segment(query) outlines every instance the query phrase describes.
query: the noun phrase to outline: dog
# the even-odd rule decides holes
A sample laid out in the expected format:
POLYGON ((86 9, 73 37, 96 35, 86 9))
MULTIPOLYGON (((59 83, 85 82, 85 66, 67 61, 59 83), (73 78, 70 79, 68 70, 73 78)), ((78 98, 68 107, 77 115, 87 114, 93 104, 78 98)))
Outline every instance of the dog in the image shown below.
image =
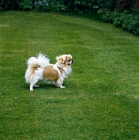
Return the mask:
POLYGON ((33 91, 33 87, 39 87, 39 86, 35 84, 40 80, 43 80, 49 82, 51 81, 55 86, 60 88, 64 88, 66 87, 62 85, 65 78, 68 78, 69 75, 72 71, 71 65, 73 64, 73 60, 71 55, 70 54, 66 54, 62 55, 56 57, 56 61, 58 61, 54 64, 50 64, 49 60, 50 59, 46 57, 46 55, 40 53, 37 57, 30 57, 27 61, 27 69, 25 75, 25 79, 27 84, 28 82, 30 85, 30 91, 33 91))

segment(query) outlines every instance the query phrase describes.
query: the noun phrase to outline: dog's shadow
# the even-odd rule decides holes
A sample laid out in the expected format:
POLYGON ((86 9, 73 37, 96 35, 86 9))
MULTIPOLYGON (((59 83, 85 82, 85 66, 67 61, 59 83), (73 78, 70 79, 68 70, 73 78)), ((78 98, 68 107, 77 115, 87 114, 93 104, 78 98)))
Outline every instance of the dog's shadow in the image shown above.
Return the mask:
MULTIPOLYGON (((40 86, 38 87, 33 87, 34 90, 38 90, 39 89, 43 90, 44 89, 48 89, 46 90, 52 89, 59 88, 55 86, 55 85, 42 82, 39 82, 36 84, 40 86)), ((30 85, 25 83, 24 86, 25 91, 26 89, 30 90, 29 87, 30 85)))
POLYGON ((34 89, 39 89, 37 88, 44 89, 51 89, 58 88, 54 85, 45 83, 39 83, 39 87, 36 88, 35 86, 34 89))

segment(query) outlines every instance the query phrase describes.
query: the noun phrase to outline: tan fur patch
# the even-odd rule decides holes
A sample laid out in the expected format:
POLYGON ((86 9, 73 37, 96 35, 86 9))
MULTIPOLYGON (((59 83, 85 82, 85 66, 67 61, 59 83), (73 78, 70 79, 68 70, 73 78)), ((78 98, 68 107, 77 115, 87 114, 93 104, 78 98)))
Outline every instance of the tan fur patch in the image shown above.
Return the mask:
POLYGON ((33 75, 34 75, 34 71, 39 67, 41 66, 38 65, 33 65, 35 66, 31 67, 30 72, 30 76, 33 75))
POLYGON ((58 79, 59 78, 57 70, 53 69, 53 65, 51 65, 47 66, 44 70, 43 75, 43 77, 47 79, 48 77, 48 79, 56 82, 58 79))

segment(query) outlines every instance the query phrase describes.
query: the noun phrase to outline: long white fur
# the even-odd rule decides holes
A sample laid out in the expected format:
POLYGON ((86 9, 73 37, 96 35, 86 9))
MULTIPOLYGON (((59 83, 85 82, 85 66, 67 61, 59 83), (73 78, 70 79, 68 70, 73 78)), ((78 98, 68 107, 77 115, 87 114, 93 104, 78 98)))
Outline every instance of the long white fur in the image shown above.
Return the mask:
POLYGON ((44 55, 40 53, 36 59, 36 57, 32 57, 28 59, 27 63, 28 67, 31 67, 35 65, 39 65, 41 68, 45 68, 46 66, 50 64, 49 59, 44 55))
POLYGON ((43 79, 43 74, 44 68, 37 68, 34 72, 35 76, 38 77, 39 80, 43 79))
MULTIPOLYGON (((31 73, 31 68, 36 65, 38 65, 42 68, 44 68, 50 64, 49 59, 44 55, 40 53, 37 58, 35 57, 30 57, 27 62, 27 65, 28 67, 26 71, 25 78, 27 83, 31 83, 31 80, 32 82, 34 78, 37 78, 33 76, 35 75, 31 75, 32 71, 31 73)), ((37 74, 38 77, 38 73, 37 70, 35 70, 37 74)), ((43 72, 44 71, 41 71, 41 75, 43 72)), ((42 77, 40 76, 39 76, 40 78, 42 77)))
POLYGON ((38 58, 38 64, 39 64, 41 68, 45 68, 46 66, 50 64, 49 59, 45 56, 47 55, 44 55, 40 53, 40 55, 39 53, 37 60, 38 58))

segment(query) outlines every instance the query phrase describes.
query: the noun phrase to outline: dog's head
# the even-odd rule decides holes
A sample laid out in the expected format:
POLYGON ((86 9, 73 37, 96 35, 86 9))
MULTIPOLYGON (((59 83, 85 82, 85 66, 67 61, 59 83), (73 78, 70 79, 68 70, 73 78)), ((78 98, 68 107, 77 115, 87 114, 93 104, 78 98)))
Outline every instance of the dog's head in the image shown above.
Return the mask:
POLYGON ((71 55, 69 54, 67 55, 61 55, 57 57, 56 58, 57 62, 60 64, 65 66, 65 67, 70 65, 73 64, 73 60, 71 55))

